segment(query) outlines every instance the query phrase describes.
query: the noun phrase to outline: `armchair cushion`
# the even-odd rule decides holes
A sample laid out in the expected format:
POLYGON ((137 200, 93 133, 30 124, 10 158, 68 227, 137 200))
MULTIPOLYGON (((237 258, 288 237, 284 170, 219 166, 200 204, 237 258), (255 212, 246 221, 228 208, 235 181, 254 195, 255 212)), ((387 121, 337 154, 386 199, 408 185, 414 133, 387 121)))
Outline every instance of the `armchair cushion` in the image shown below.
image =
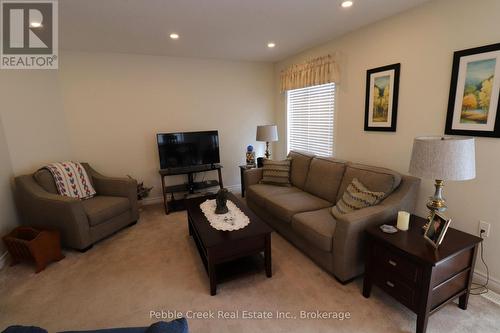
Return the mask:
POLYGON ((131 208, 129 200, 125 197, 107 196, 97 196, 90 199, 84 200, 82 202, 83 208, 88 218, 90 226, 94 226, 100 224, 108 220, 125 212, 131 208))

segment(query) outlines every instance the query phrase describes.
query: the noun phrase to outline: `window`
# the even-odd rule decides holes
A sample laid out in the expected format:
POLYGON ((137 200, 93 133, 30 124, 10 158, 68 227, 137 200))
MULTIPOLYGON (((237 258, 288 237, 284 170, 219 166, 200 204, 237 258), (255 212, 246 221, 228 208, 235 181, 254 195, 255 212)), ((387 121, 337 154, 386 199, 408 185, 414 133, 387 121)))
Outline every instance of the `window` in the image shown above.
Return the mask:
POLYGON ((334 83, 325 84, 287 91, 287 103, 288 131, 287 135, 288 151, 293 150, 304 150, 320 156, 332 156, 334 149, 334 109, 335 87, 334 83))

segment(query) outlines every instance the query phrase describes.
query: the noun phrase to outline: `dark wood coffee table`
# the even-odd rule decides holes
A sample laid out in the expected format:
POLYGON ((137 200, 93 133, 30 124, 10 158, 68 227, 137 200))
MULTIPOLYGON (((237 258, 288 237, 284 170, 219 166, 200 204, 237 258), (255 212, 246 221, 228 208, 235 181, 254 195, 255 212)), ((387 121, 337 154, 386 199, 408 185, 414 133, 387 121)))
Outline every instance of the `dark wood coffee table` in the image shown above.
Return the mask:
POLYGON ((243 204, 230 192, 228 199, 232 201, 241 211, 249 217, 250 222, 245 228, 234 231, 220 231, 213 228, 204 215, 200 208, 200 204, 206 200, 215 198, 215 196, 209 196, 191 199, 187 200, 186 205, 188 216, 189 233, 194 240, 210 280, 210 295, 216 295, 217 273, 216 266, 223 263, 227 263, 234 260, 258 254, 264 253, 265 270, 267 277, 272 277, 271 248, 271 235, 272 229, 243 204))

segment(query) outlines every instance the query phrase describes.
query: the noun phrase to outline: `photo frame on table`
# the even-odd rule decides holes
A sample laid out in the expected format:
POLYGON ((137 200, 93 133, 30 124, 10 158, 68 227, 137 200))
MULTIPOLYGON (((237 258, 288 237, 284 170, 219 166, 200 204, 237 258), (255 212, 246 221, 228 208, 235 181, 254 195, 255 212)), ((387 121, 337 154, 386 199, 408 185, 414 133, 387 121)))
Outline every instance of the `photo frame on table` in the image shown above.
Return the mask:
POLYGON ((426 230, 424 236, 425 239, 432 244, 433 247, 438 248, 442 242, 449 226, 452 220, 445 217, 445 216, 437 212, 433 212, 429 220, 429 225, 426 230))
POLYGON ((399 87, 400 69, 401 65, 398 63, 390 65, 367 70, 366 81, 365 112, 364 131, 383 131, 396 132, 399 87))
POLYGON ((500 43, 458 51, 454 53, 451 81, 446 122, 445 134, 487 137, 500 137, 500 43))

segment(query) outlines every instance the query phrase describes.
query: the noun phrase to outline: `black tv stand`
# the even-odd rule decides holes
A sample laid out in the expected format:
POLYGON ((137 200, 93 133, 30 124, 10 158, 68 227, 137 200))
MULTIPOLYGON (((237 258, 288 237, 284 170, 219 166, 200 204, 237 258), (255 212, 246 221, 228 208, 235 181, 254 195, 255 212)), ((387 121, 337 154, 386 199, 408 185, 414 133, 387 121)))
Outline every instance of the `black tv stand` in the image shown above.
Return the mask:
POLYGON ((218 186, 223 189, 222 173, 221 172, 222 166, 218 164, 213 164, 209 165, 202 165, 176 168, 160 169, 159 173, 161 177, 163 201, 165 212, 165 214, 169 214, 170 211, 169 206, 175 209, 178 205, 177 202, 182 200, 175 200, 174 193, 183 192, 187 192, 191 195, 194 195, 196 190, 201 190, 209 187, 218 186), (209 171, 214 171, 218 170, 218 181, 214 180, 199 182, 194 182, 194 174, 209 171), (188 182, 183 184, 168 186, 165 185, 165 177, 179 175, 183 175, 187 175, 188 182), (172 199, 168 201, 168 194, 171 194, 172 199))

